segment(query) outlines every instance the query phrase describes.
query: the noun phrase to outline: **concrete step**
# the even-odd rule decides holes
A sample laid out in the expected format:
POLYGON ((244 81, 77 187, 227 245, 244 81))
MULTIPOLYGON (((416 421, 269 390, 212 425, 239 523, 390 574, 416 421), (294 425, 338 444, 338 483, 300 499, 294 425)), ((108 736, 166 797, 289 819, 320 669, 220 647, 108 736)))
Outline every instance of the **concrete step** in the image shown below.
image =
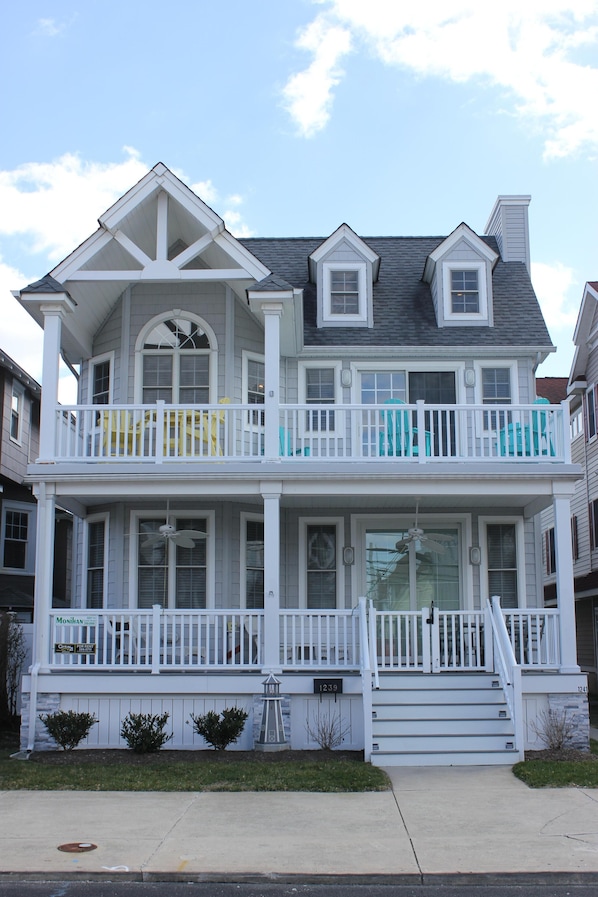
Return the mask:
POLYGON ((505 702, 504 691, 500 688, 472 688, 468 689, 454 688, 449 691, 443 689, 429 688, 416 689, 405 688, 380 691, 376 690, 372 694, 372 705, 377 706, 402 705, 412 704, 416 705, 427 704, 457 704, 468 703, 475 704, 488 703, 499 704, 505 702))
POLYGON ((464 735, 450 734, 434 736, 426 735, 398 735, 379 735, 373 738, 373 754, 382 751, 399 754, 408 753, 462 753, 474 751, 479 752, 484 751, 497 752, 510 750, 513 739, 509 734, 488 734, 464 735))
POLYGON ((507 739, 513 739, 513 727, 510 719, 488 719, 484 718, 472 719, 457 718, 453 719, 443 719, 432 718, 428 719, 415 719, 373 720, 373 741, 383 737, 397 737, 402 738, 408 736, 431 737, 436 742, 440 737, 461 738, 478 735, 483 736, 502 736, 507 739))
POLYGON ((439 752, 391 753, 387 753, 383 751, 372 752, 371 759, 372 765, 380 767, 415 766, 489 766, 493 765, 512 766, 517 759, 516 752, 510 751, 466 751, 456 752, 449 755, 445 752, 439 752))
POLYGON ((503 719, 509 715, 505 700, 501 702, 457 703, 448 702, 439 704, 409 703, 377 704, 373 705, 373 718, 380 720, 428 719, 430 718, 448 720, 454 719, 457 713, 460 719, 503 719))

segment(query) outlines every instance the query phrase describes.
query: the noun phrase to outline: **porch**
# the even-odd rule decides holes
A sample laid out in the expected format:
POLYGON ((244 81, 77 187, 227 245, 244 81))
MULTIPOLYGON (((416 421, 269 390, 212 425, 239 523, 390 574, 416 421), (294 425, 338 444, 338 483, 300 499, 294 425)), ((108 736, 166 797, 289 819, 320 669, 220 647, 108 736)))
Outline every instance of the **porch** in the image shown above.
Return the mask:
POLYGON ((56 406, 53 433, 42 449, 43 460, 74 463, 97 461, 104 463, 127 462, 159 465, 170 462, 254 462, 274 459, 282 461, 346 461, 427 463, 432 461, 519 462, 570 462, 568 404, 558 405, 436 405, 423 403, 366 405, 340 404, 265 405, 233 404, 224 398, 218 404, 185 406, 158 403, 150 405, 86 405, 56 406))
MULTIPOLYGON (((277 625, 270 630, 277 639, 274 656, 278 657, 278 672, 325 670, 339 672, 403 672, 408 673, 497 671, 497 661, 491 604, 484 610, 439 610, 433 607, 411 612, 377 611, 363 599, 355 609, 326 611, 280 610, 277 625)), ((151 610, 119 609, 52 611, 50 615, 48 670, 88 673, 108 671, 159 674, 174 672, 261 672, 265 666, 267 628, 263 610, 174 610, 155 605, 151 610)), ((515 663, 523 670, 559 669, 561 662, 558 610, 552 609, 513 609, 500 612, 515 663)))

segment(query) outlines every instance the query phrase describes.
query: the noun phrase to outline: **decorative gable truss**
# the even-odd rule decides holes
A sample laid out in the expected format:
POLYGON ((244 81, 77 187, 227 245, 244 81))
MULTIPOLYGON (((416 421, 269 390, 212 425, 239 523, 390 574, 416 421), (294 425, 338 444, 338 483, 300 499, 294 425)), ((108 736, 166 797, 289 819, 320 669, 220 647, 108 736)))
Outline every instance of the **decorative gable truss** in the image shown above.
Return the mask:
POLYGON ((499 257, 495 251, 463 222, 427 257, 422 279, 430 285, 437 321, 439 327, 460 326, 493 326, 492 271, 499 257))
POLYGON ((378 277, 380 258, 348 225, 343 224, 313 252, 309 259, 310 279, 317 284, 317 327, 373 327, 373 285, 378 277))
MULTIPOLYGON (((225 229, 224 221, 160 162, 99 219, 100 228, 51 272, 51 277, 73 301, 78 315, 63 319, 63 348, 73 364, 90 355, 94 336, 125 289, 138 283, 199 282, 219 281, 228 285, 242 302, 246 303, 246 290, 271 272, 225 229)), ((42 304, 47 301, 47 296, 31 291, 22 291, 32 315, 43 327, 42 304)))

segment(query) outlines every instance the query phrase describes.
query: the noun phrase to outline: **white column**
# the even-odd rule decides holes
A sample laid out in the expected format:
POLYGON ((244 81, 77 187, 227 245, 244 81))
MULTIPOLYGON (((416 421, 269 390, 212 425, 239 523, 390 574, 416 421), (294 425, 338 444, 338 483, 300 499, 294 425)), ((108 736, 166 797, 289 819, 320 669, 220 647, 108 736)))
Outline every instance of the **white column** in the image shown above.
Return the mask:
POLYGON ((34 598, 34 627, 33 664, 40 663, 42 672, 48 670, 50 640, 50 611, 52 607, 53 574, 54 564, 55 508, 56 503, 54 486, 41 482, 36 490, 37 504, 36 556, 34 598))
POLYGON ((571 547, 571 524, 570 491, 565 494, 553 494, 553 503, 555 534, 557 605, 559 616, 561 659, 561 672, 580 672, 577 662, 575 614, 573 562, 571 547))
POLYGON ((280 396, 280 319, 283 312, 283 307, 281 303, 262 304, 262 311, 265 323, 265 391, 264 402, 265 408, 264 459, 278 458, 280 453, 279 444, 279 438, 280 414, 279 410, 280 396))
POLYGON ((44 315, 44 327, 42 373, 42 387, 40 421, 40 461, 51 461, 55 460, 56 442, 56 407, 58 403, 59 368, 61 337, 62 309, 56 305, 45 305, 41 307, 44 315))
POLYGON ((279 621, 280 599, 280 500, 282 489, 282 483, 274 483, 265 486, 266 491, 262 491, 264 506, 264 665, 263 672, 280 672, 280 634, 279 621))

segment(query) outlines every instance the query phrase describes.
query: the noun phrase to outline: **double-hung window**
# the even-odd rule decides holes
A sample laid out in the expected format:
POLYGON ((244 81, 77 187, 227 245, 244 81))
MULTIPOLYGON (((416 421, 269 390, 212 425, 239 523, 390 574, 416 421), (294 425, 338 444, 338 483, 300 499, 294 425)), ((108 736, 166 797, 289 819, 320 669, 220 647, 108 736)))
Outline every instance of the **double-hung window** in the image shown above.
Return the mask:
POLYGON ((14 503, 4 503, 2 510, 2 566, 7 569, 27 573, 34 573, 35 539, 35 507, 26 503, 16 502, 14 503))
POLYGON ((471 270, 451 270, 451 310, 452 314, 479 314, 479 299, 478 270, 473 269, 471 270))
POLYGON ((517 533, 515 524, 509 523, 489 523, 486 528, 487 548, 488 586, 488 593, 490 597, 499 596, 502 608, 516 608, 518 604, 517 549, 517 533))
POLYGON ((10 423, 10 439, 20 444, 22 440, 23 417, 25 400, 25 394, 23 389, 20 384, 15 381, 12 387, 10 423))
MULTIPOLYGON (((262 359, 244 354, 244 368, 245 396, 244 400, 250 405, 260 406, 264 406, 265 386, 265 364, 262 359)), ((251 427, 264 427, 264 410, 249 411, 249 423, 251 427)))
POLYGON ((593 386, 586 391, 585 396, 586 419, 587 425, 587 439, 589 440, 596 436, 597 430, 596 412, 595 391, 595 387, 593 386))
POLYGON ((87 565, 86 588, 86 603, 88 608, 98 609, 104 607, 106 548, 106 517, 92 519, 87 522, 87 565))
POLYGON ((152 404, 159 400, 169 403, 193 405, 210 403, 210 341, 208 335, 197 322, 182 316, 161 321, 152 328, 145 338, 142 347, 142 400, 144 404, 152 404))
POLYGON ((336 263, 325 263, 323 271, 323 289, 322 320, 326 325, 347 326, 359 326, 367 323, 366 266, 362 261, 351 265, 336 263))
POLYGON ((304 387, 306 404, 320 406, 316 409, 307 411, 305 421, 305 428, 307 432, 330 432, 335 430, 336 422, 335 412, 333 407, 336 399, 336 367, 315 367, 309 366, 304 368, 305 383, 304 387), (321 406, 332 406, 327 408, 321 406))
POLYGON ((165 522, 163 517, 139 519, 139 532, 137 544, 137 573, 138 607, 149 608, 156 604, 166 607, 189 609, 206 608, 208 600, 208 519, 204 517, 176 517, 169 520, 175 526, 175 533, 184 530, 199 533, 191 548, 186 544, 177 544, 176 535, 167 536, 160 534, 160 528, 165 522))
MULTIPOLYGON (((481 367, 481 376, 482 404, 491 405, 510 405, 512 401, 512 371, 510 367, 481 367)), ((510 413, 494 410, 484 413, 484 430, 491 430, 495 431, 507 425, 510 421, 510 413)))
POLYGON ((244 532, 244 556, 243 560, 245 572, 245 608, 250 609, 260 609, 264 607, 264 524, 262 519, 243 518, 244 532))

